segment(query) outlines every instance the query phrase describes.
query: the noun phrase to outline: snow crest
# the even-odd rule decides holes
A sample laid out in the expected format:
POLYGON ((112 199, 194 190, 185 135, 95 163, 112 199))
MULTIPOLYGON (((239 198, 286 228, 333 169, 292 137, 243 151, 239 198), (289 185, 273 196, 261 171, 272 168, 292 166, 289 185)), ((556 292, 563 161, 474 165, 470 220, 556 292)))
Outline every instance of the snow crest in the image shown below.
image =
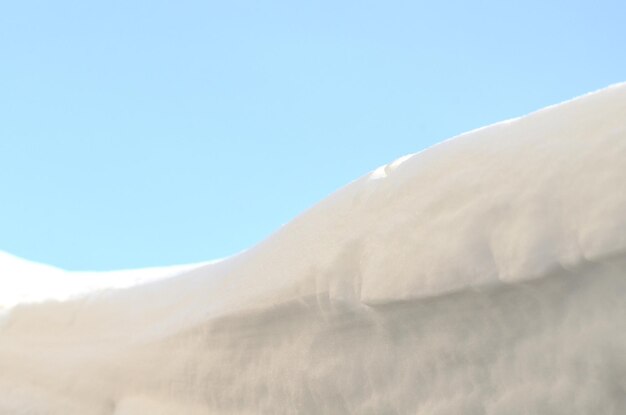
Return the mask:
POLYGON ((16 414, 295 414, 519 414, 626 413, 626 84, 619 85, 515 119, 473 131, 376 169, 301 215, 258 246, 222 261, 166 270, 80 274, 28 263, 8 255, 0 256, 0 301, 5 307, 0 326, 0 414, 16 414))

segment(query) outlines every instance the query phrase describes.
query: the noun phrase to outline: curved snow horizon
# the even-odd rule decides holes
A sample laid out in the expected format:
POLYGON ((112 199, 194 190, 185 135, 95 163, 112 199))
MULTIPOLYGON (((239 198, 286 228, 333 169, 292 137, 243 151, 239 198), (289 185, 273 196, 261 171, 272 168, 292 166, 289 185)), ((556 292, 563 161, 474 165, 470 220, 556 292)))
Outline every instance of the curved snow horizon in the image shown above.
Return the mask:
MULTIPOLYGON (((25 278, 33 274, 61 276, 67 277, 71 281, 68 286, 67 296, 98 290, 110 288, 127 288, 135 285, 173 276, 179 273, 209 264, 233 259, 265 244, 267 240, 280 238, 282 234, 291 232, 287 229, 297 228, 295 223, 303 221, 315 214, 316 210, 321 210, 323 205, 334 203, 333 208, 337 210, 353 209, 360 206, 347 206, 345 199, 362 197, 362 193, 368 193, 379 192, 382 187, 379 183, 375 184, 364 183, 371 180, 389 179, 390 174, 409 161, 410 166, 403 167, 405 177, 393 177, 394 184, 385 184, 385 186, 407 187, 407 183, 401 183, 412 179, 420 171, 406 171, 407 169, 418 170, 424 169, 424 163, 434 163, 427 158, 437 157, 434 153, 440 151, 442 146, 454 145, 459 148, 454 149, 462 158, 467 154, 472 154, 472 152, 463 153, 460 141, 468 138, 473 141, 488 139, 487 137, 481 137, 495 134, 496 130, 515 123, 524 122, 529 123, 531 119, 543 116, 552 116, 552 112, 557 108, 563 118, 576 117, 576 110, 583 111, 587 108, 573 108, 581 101, 590 101, 596 95, 606 99, 609 94, 623 94, 626 89, 626 81, 608 87, 561 103, 552 105, 524 116, 509 119, 495 123, 485 127, 478 128, 443 141, 416 153, 406 155, 376 169, 335 192, 327 198, 282 227, 264 241, 231 256, 201 263, 160 266, 145 268, 124 269, 108 271, 68 271, 58 267, 31 261, 0 251, 0 272, 20 273, 20 278, 25 278), (80 285, 79 280, 91 277, 91 286, 85 281, 80 285), (105 283, 108 276, 113 281, 109 284, 105 283), (101 277, 98 282, 94 282, 95 277, 101 277), (342 199, 342 202, 330 202, 338 199, 342 199), (567 114, 564 107, 568 107, 567 114)), ((593 248, 581 246, 577 248, 569 247, 571 251, 562 253, 562 258, 555 257, 542 263, 535 264, 536 270, 525 268, 517 271, 518 276, 511 275, 511 271, 503 269, 496 270, 498 275, 497 279, 493 281, 485 281, 486 283, 519 279, 533 278, 556 266, 573 266, 599 256, 612 256, 619 252, 626 252, 626 242, 621 238, 617 245, 605 244, 605 246, 595 248, 603 252, 594 252, 593 248)), ((453 164, 456 160, 444 161, 440 159, 433 162, 439 164, 428 173, 436 176, 435 168, 441 169, 440 173, 444 176, 445 163, 449 164, 452 170, 458 170, 459 165, 453 164)), ((613 203, 620 206, 624 206, 623 200, 611 201, 604 204, 609 206, 613 203)), ((480 186, 485 187, 489 186, 483 179, 487 177, 481 177, 480 186)), ((484 149, 478 148, 473 151, 473 157, 484 149)), ((617 164, 623 161, 617 153, 615 159, 617 164)), ((357 225, 362 228, 370 225, 361 222, 357 225)), ((517 188, 523 188, 527 192, 529 187, 523 187, 520 182, 517 188)), ((572 131, 576 128, 576 124, 572 123, 569 127, 572 131)), ((48 299, 43 295, 35 300, 44 300, 48 299)), ((490 143, 490 150, 494 150, 495 143, 490 143)), ((481 174, 488 175, 489 171, 485 169, 481 174)), ((616 111, 623 111, 623 107, 616 107, 616 111)), ((443 255, 450 255, 446 250, 442 250, 443 255)), ((4 292, 8 292, 8 287, 1 287, 4 292)), ((562 157, 568 157, 569 153, 558 155, 562 157)), ((6 305, 0 297, 0 306, 6 305)), ((477 145, 477 143, 470 142, 464 145, 477 145)), ((507 139, 505 133, 499 139, 507 139)), ((59 299, 59 297, 50 296, 49 299, 59 299)), ((545 139, 545 137, 539 137, 535 141, 545 139)), ((454 156, 451 151, 446 157, 454 156)), ((517 155, 515 154, 508 154, 509 158, 517 155)), ((621 119, 615 120, 620 126, 621 119)), ((620 129, 615 134, 624 133, 620 129)), ((368 229, 360 233, 372 232, 368 229)), ((574 198, 581 195, 573 193, 574 198)), ((504 160, 499 160, 500 164, 504 164, 504 160)), ((620 197, 620 193, 611 196, 620 197)), ((511 143, 507 142, 503 144, 507 146, 511 143)), ((409 186, 416 185, 412 181, 409 186)), ((29 281, 30 285, 37 281, 29 281)), ((575 205, 567 204, 568 208, 575 205)), ((442 192, 440 184, 438 191, 442 192)), ((436 215, 443 216, 438 211, 436 215)), ((615 234, 620 239, 619 232, 615 234)), ((531 140, 527 139, 526 146, 531 140)), ((562 175, 563 171, 556 171, 562 175)), ((530 180, 537 180, 534 176, 530 180)), ((399 209, 395 205, 392 209, 399 209)), ((558 121, 552 118, 551 122, 558 121)), ((606 165, 601 167, 606 170, 606 165)), ((557 120, 563 122, 569 120, 557 120)), ((592 103, 584 102, 588 105, 592 103)), ((546 153, 544 157, 550 155, 546 153)), ((622 222, 626 222, 622 217, 622 222)), ((594 227, 598 224, 594 222, 594 227)), ((541 254, 545 256, 545 251, 541 254)))
POLYGON ((6 307, 0 323, 0 414, 205 414, 282 413, 517 414, 626 413, 626 173, 626 82, 557 105, 457 136, 418 153, 399 158, 344 187, 290 222, 263 242, 235 256, 209 263, 111 273, 73 273, 0 254, 0 304, 6 307))

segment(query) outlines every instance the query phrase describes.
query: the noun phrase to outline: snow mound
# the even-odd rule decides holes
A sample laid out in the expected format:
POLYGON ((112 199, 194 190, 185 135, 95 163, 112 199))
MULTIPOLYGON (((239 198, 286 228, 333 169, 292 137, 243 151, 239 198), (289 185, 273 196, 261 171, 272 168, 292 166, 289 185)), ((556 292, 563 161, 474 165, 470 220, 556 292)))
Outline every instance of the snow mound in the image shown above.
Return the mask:
POLYGON ((70 272, 47 265, 28 261, 5 252, 0 252, 0 310, 12 307, 19 304, 33 303, 52 300, 62 301, 88 294, 92 295, 101 291, 137 286, 176 275, 201 266, 205 264, 196 264, 106 272, 70 272))
POLYGON ((250 250, 222 261, 179 268, 115 273, 77 274, 0 255, 0 302, 6 307, 0 325, 0 413, 15 414, 341 414, 504 414, 626 413, 626 92, 624 83, 538 112, 461 135, 422 152, 399 159, 348 185, 250 250))

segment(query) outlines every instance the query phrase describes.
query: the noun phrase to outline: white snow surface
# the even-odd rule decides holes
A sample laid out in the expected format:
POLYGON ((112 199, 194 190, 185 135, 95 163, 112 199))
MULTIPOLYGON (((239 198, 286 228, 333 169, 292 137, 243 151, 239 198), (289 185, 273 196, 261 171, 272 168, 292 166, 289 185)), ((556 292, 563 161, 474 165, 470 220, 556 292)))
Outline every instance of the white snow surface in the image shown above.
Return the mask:
POLYGON ((178 267, 108 273, 74 273, 25 261, 7 254, 0 255, 0 393, 0 414, 66 415, 211 414, 626 414, 626 83, 618 85, 515 119, 464 134, 416 154, 405 156, 353 182, 291 222, 258 246, 222 261, 178 267))
POLYGON ((68 272, 58 268, 25 260, 5 252, 0 252, 0 312, 21 303, 32 303, 50 300, 66 300, 86 294, 92 294, 97 291, 133 287, 176 275, 210 263, 184 265, 153 268, 148 268, 107 272, 68 272))

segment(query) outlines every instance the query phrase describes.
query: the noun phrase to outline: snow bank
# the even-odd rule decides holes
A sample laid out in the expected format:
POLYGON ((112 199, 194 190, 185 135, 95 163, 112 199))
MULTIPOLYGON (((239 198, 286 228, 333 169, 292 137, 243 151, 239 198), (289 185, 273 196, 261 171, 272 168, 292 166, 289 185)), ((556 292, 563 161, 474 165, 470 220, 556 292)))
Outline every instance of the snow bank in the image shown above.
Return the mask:
POLYGON ((33 303, 50 300, 62 301, 83 295, 93 294, 99 291, 132 287, 174 276, 209 263, 126 270, 107 272, 68 272, 58 268, 43 264, 31 262, 4 252, 0 252, 0 312, 19 304, 33 303))
POLYGON ((109 275, 80 275, 0 256, 0 299, 6 306, 0 326, 0 413, 15 414, 342 414, 525 414, 626 414, 626 83, 556 106, 456 137, 420 153, 403 157, 356 181, 294 220, 260 245, 227 260, 178 269, 146 271, 137 283, 135 273, 109 275), (30 278, 22 288, 13 283, 30 278))

